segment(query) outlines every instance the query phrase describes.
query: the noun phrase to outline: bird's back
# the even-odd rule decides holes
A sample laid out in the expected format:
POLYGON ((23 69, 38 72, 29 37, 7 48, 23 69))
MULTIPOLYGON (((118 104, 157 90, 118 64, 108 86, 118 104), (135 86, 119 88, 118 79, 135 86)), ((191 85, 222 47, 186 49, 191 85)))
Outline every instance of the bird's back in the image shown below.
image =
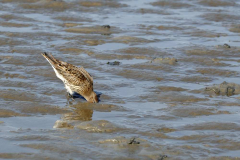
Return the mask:
POLYGON ((47 52, 41 54, 45 57, 49 63, 50 63, 54 70, 58 78, 62 80, 67 87, 70 87, 71 90, 78 93, 82 95, 92 91, 93 91, 93 79, 87 71, 82 67, 78 67, 73 65, 56 59, 50 54, 45 53, 47 52))

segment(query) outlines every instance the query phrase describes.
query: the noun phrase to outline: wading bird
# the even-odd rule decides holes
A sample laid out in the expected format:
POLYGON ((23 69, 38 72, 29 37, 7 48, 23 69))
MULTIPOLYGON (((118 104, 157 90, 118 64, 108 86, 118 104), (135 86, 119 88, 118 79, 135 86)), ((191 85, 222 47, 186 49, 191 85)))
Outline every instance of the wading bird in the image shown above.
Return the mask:
POLYGON ((85 98, 88 101, 92 103, 98 103, 98 98, 96 94, 93 90, 93 79, 89 73, 82 67, 77 67, 71 64, 55 59, 52 55, 45 52, 42 54, 50 64, 55 72, 56 76, 63 81, 64 84, 69 96, 73 98, 73 97, 75 93, 79 94, 85 98))

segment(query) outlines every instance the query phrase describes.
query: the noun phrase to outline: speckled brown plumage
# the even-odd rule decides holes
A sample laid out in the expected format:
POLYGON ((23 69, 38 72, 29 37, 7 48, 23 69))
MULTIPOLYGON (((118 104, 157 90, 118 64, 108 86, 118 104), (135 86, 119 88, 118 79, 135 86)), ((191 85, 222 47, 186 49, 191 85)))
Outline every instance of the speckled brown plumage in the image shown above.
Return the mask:
POLYGON ((88 101, 93 103, 97 103, 98 101, 97 97, 94 91, 93 90, 93 79, 89 73, 82 67, 77 67, 71 64, 55 59, 51 54, 47 54, 46 52, 42 53, 42 54, 51 65, 53 68, 55 72, 57 77, 62 80, 65 85, 65 87, 70 94, 73 95, 74 93, 75 92, 81 95, 88 101))

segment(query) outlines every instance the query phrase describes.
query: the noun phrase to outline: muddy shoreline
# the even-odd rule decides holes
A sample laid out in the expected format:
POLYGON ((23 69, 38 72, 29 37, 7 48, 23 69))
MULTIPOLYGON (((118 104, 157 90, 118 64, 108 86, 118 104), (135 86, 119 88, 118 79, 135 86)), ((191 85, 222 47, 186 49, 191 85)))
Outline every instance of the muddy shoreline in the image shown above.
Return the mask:
POLYGON ((240 99, 239 92, 240 78, 239 71, 240 65, 239 28, 240 20, 239 1, 215 0, 207 0, 191 1, 185 0, 175 1, 151 0, 127 1, 123 0, 115 1, 108 0, 104 1, 48 0, 0 0, 0 134, 0 144, 5 146, 0 148, 0 159, 122 159, 158 160, 163 159, 205 159, 209 160, 220 159, 240 159, 239 147, 240 123, 239 115, 240 99), (67 101, 66 92, 61 81, 56 77, 50 65, 43 58, 40 53, 44 51, 50 52, 58 59, 71 63, 77 66, 82 66, 94 77, 94 90, 100 94, 100 104, 91 104, 79 98, 74 101, 67 101))

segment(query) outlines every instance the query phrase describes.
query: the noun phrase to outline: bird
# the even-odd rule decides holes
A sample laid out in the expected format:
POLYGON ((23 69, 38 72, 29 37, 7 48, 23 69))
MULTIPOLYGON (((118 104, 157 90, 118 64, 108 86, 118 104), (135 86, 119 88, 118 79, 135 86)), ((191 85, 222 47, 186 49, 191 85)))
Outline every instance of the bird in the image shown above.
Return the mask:
POLYGON ((98 98, 96 94, 93 90, 93 77, 82 67, 78 67, 63 61, 58 60, 55 58, 49 53, 43 52, 42 55, 48 61, 52 67, 57 77, 62 80, 64 84, 69 96, 73 97, 75 93, 79 94, 84 97, 87 101, 93 103, 97 103, 99 102, 98 98))

